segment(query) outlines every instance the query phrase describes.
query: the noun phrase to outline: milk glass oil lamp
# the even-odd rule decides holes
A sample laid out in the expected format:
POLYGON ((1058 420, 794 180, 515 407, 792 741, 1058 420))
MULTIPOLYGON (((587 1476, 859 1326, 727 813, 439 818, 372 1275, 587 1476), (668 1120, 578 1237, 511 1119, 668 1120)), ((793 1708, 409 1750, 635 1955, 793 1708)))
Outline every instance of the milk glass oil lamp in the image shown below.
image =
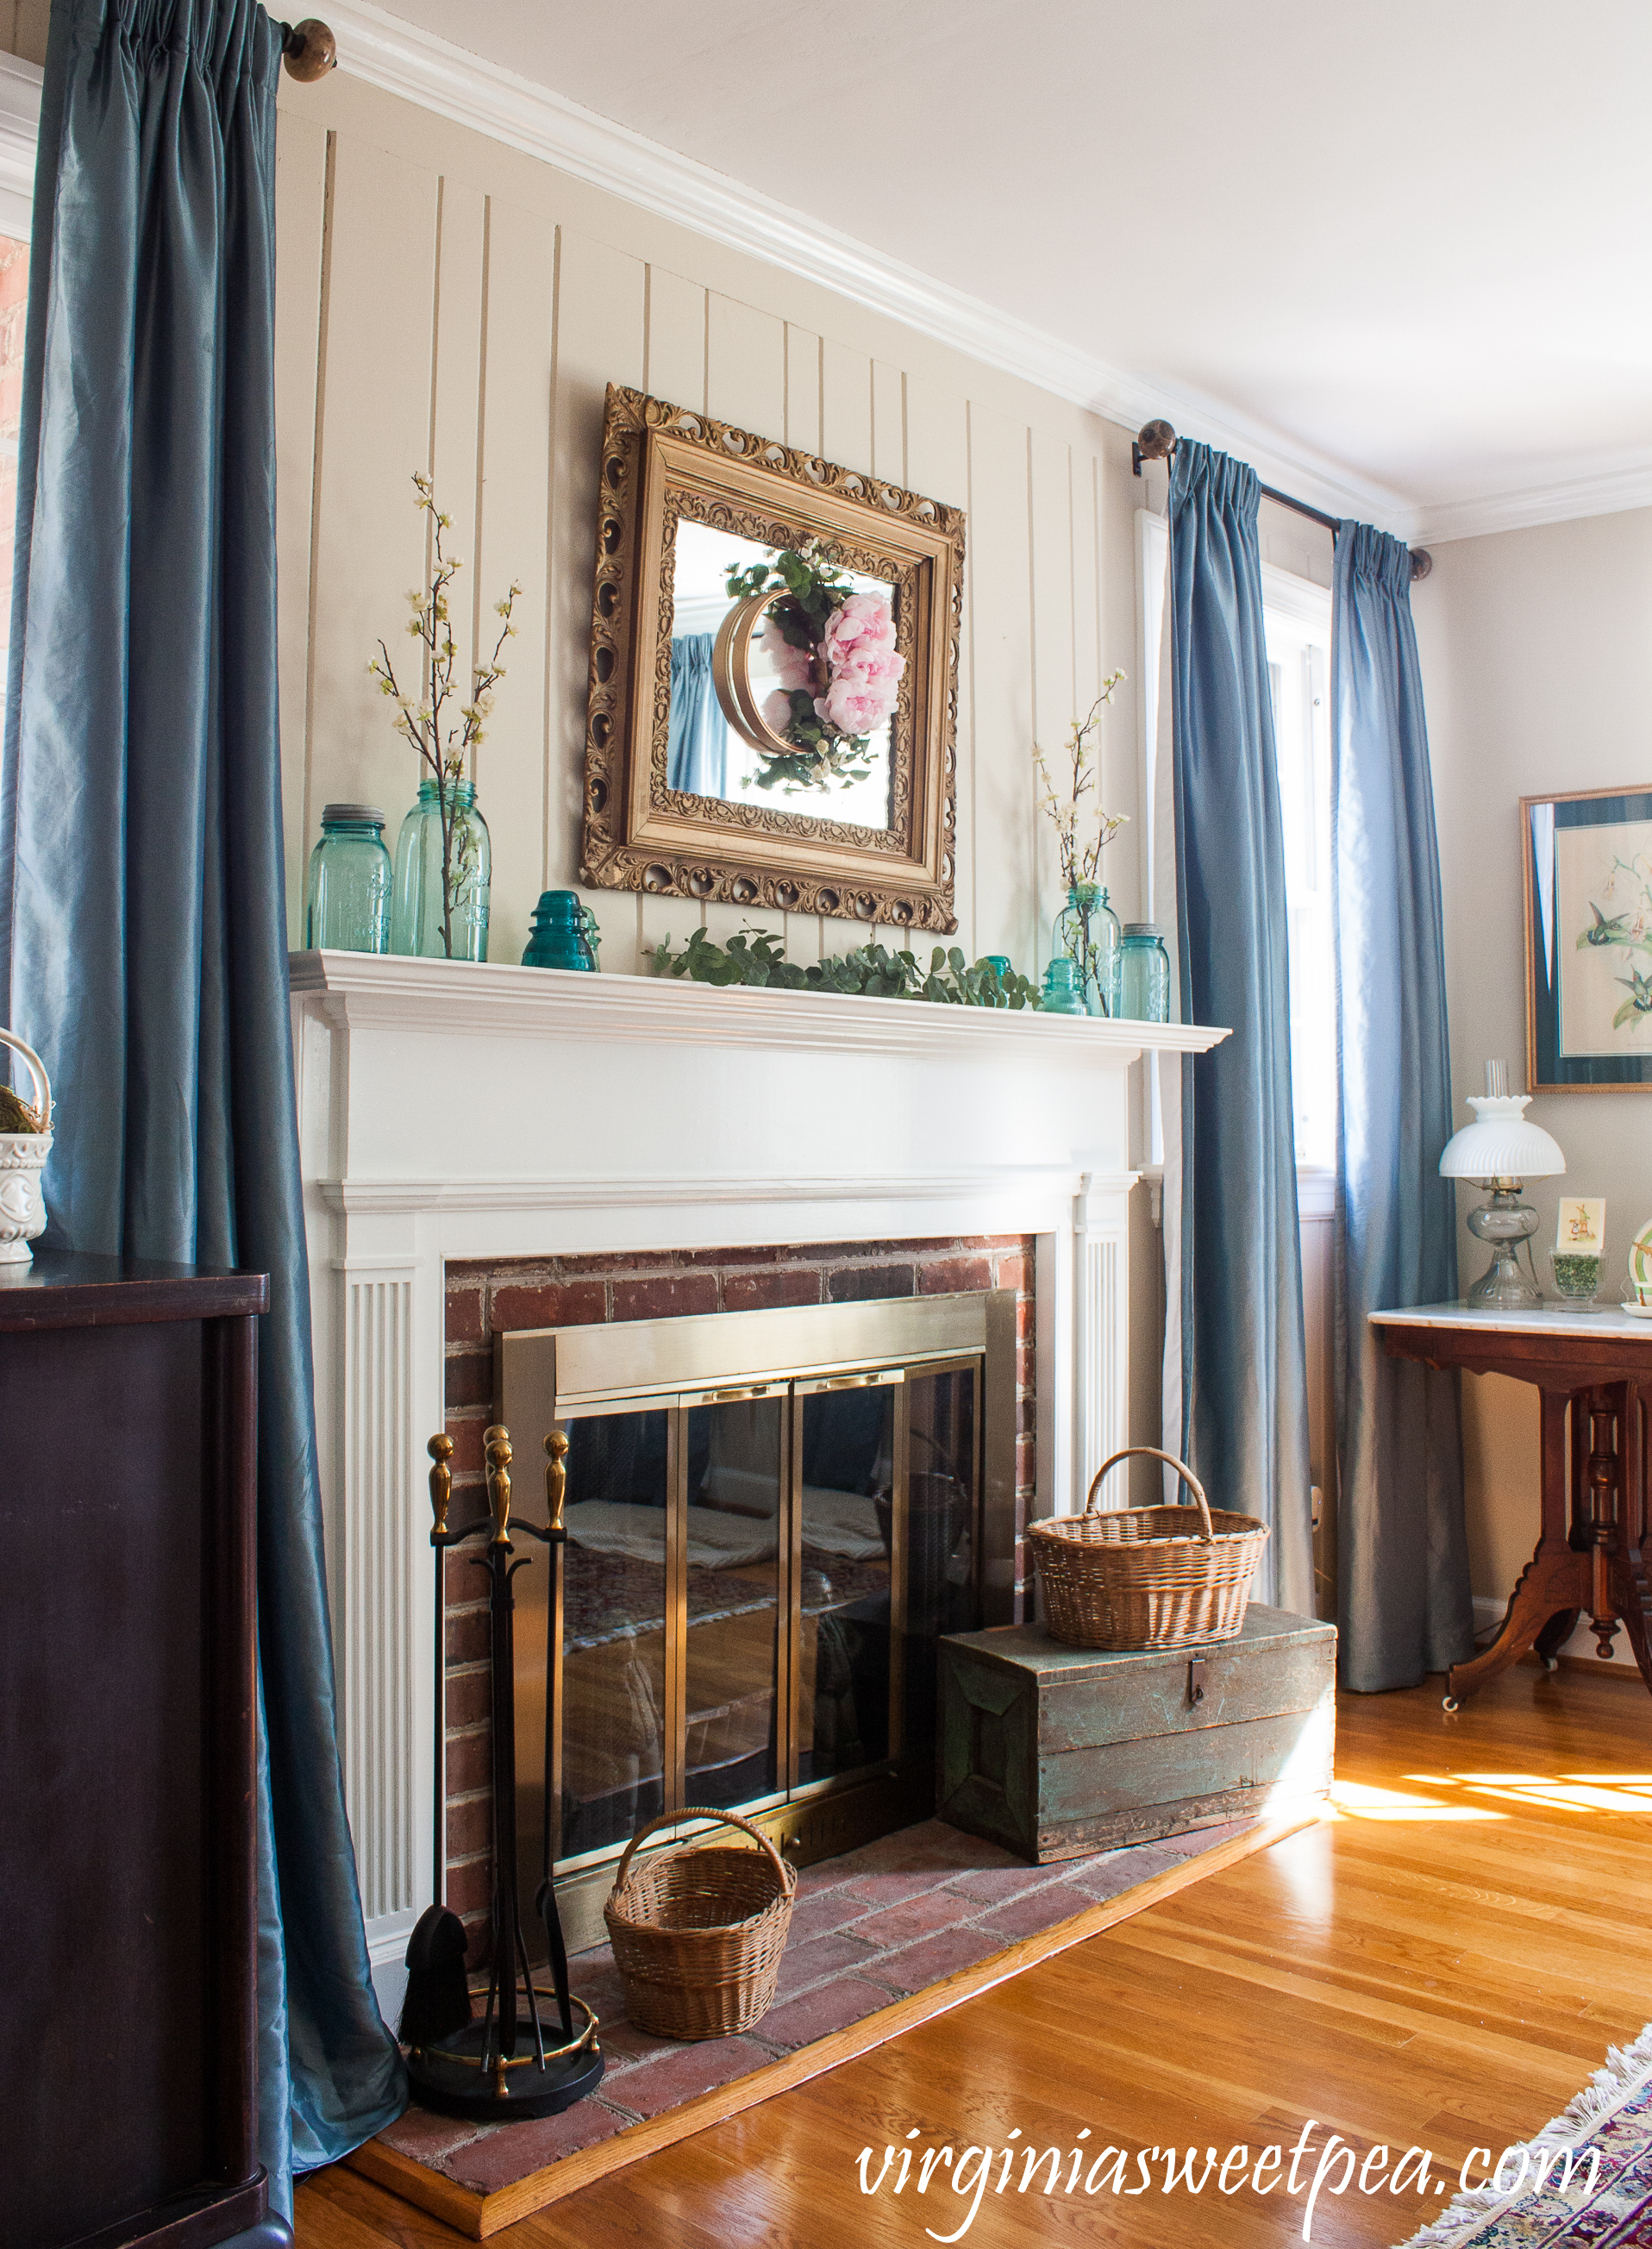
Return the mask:
POLYGON ((1537 1231, 1538 1214, 1523 1199, 1522 1186, 1528 1179, 1565 1173, 1565 1156, 1553 1138, 1524 1116, 1531 1097, 1509 1095, 1505 1063, 1486 1063, 1486 1095, 1468 1099, 1476 1121, 1454 1135, 1442 1154, 1438 1170, 1444 1178, 1476 1180, 1489 1193, 1489 1200, 1467 1215, 1469 1230, 1492 1250, 1492 1263, 1482 1278, 1467 1290, 1465 1301, 1472 1307, 1485 1310, 1539 1310, 1544 1301, 1534 1274, 1529 1281, 1518 1262, 1518 1248, 1537 1231))

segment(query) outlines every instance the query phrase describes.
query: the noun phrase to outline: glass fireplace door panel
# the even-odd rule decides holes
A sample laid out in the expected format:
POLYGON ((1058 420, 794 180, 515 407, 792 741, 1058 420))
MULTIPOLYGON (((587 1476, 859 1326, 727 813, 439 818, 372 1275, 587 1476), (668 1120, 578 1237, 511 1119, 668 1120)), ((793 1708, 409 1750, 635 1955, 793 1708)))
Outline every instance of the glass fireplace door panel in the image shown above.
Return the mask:
POLYGON ((910 1461, 905 1529, 904 1702, 907 1740, 933 1742, 937 1721, 937 1641, 940 1636, 979 1629, 979 1365, 974 1363, 930 1373, 911 1373, 905 1389, 910 1461))
POLYGON ((899 1387, 800 1390, 793 1410, 801 1413, 798 1783, 806 1785, 879 1763, 890 1754, 893 1577, 891 1548, 896 1410, 904 1410, 899 1387))
POLYGON ((686 1411, 685 1742, 683 1801, 691 1805, 733 1806, 774 1795, 782 1785, 779 1750, 781 1587, 788 1574, 781 1545, 784 1405, 775 1399, 714 1401, 686 1411))
POLYGON ((669 1413, 659 1408, 569 1419, 561 1675, 561 1860, 627 1840, 638 1826, 664 1807, 669 1413))

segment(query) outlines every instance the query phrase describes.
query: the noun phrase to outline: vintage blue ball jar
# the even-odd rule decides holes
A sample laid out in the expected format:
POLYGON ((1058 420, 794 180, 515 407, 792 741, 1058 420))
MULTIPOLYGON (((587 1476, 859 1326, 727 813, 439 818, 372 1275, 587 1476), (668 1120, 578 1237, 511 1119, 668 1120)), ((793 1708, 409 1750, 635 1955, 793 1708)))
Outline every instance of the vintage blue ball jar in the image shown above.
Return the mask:
POLYGON ((308 949, 328 948, 380 953, 389 951, 392 866, 383 839, 385 815, 379 808, 360 803, 328 803, 322 811, 320 836, 311 855, 306 878, 305 944, 308 949))

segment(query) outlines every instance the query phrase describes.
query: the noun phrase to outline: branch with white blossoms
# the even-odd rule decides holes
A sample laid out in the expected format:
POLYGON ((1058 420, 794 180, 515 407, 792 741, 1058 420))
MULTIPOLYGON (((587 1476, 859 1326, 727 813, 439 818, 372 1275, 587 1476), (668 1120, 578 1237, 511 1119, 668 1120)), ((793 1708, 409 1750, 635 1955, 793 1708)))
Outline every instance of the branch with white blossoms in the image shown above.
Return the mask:
POLYGON ((501 659, 507 639, 517 636, 512 616, 522 587, 513 580, 506 597, 493 605, 502 624, 491 657, 472 668, 469 701, 458 704, 457 719, 450 714, 459 691, 455 684, 458 652, 451 625, 450 592, 464 561, 445 552, 444 540, 452 519, 437 507, 431 477, 415 471, 416 505, 432 519, 433 539, 428 586, 408 594, 407 636, 419 643, 420 691, 416 698, 403 690, 384 639, 366 668, 396 705, 395 726, 416 750, 437 784, 442 834, 444 951, 451 958, 453 909, 472 872, 472 849, 468 828, 454 849, 458 806, 458 785, 465 777, 471 753, 484 739, 497 684, 506 675, 501 659))
POLYGON ((1067 743, 1071 774, 1064 797, 1058 796, 1043 753, 1036 742, 1032 752, 1042 786, 1041 805, 1057 831, 1062 876, 1069 891, 1096 881, 1102 852, 1128 816, 1108 815, 1097 802, 1092 812, 1083 801, 1099 791, 1099 755, 1092 739, 1098 732, 1102 712, 1126 674, 1118 669, 1104 682, 1101 692, 1084 721, 1072 721, 1067 743), (1096 823, 1093 833, 1080 834, 1081 815, 1087 831, 1091 816, 1096 823))

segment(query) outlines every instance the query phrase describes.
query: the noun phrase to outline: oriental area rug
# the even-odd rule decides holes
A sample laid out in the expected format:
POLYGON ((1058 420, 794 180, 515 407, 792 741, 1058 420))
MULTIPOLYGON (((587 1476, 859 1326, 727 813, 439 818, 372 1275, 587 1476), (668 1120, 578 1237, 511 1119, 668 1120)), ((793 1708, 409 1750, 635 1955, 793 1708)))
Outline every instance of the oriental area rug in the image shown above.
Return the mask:
POLYGON ((1413 2236, 1404 2249, 1652 2249, 1652 2030, 1650 2025, 1628 2048, 1610 2050, 1605 2066, 1566 2110, 1524 2147, 1504 2150, 1490 2184, 1457 2197, 1439 2218, 1413 2236))
POLYGON ((622 1984, 606 1946, 570 1960, 573 1988, 596 2010, 608 2068, 597 2094, 556 2117, 479 2127, 415 2108, 347 2160, 351 2166, 475 2239, 482 2239, 611 2172, 853 2058, 1311 1822, 1322 1807, 1311 1802, 1291 1815, 1215 1826, 1093 1855, 1031 1867, 995 1845, 933 1819, 803 1870, 775 2006, 747 2035, 687 2044, 646 2036, 624 2019, 622 1984))

